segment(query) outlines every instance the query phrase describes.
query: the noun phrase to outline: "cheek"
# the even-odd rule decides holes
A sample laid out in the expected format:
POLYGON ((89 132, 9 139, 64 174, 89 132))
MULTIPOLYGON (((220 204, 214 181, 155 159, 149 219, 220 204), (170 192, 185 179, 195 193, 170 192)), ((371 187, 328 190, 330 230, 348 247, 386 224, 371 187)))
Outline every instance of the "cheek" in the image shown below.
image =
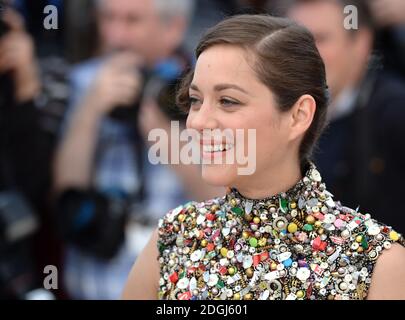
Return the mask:
POLYGON ((282 150, 284 145, 286 145, 287 137, 287 131, 282 117, 274 113, 270 113, 260 118, 268 120, 257 125, 256 134, 257 145, 256 146, 258 158, 259 163, 261 161, 266 162, 270 158, 271 158, 277 153, 282 150))
POLYGON ((333 66, 336 62, 336 57, 340 54, 336 51, 340 49, 338 48, 337 48, 332 44, 329 42, 328 44, 324 44, 318 47, 321 56, 325 63, 326 68, 329 69, 333 68, 333 66))

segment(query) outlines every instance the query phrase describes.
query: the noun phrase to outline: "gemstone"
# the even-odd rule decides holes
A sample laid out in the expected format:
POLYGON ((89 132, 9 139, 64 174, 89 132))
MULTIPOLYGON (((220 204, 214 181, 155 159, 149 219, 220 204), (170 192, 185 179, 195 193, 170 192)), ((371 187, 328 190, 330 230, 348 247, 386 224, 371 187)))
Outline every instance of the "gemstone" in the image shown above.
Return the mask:
POLYGON ((361 242, 361 247, 366 250, 367 250, 369 246, 366 238, 364 237, 362 237, 361 242))
POLYGON ((243 215, 243 210, 239 207, 233 207, 231 210, 232 212, 239 216, 243 215))
POLYGON ((298 230, 298 226, 294 223, 290 223, 288 226, 288 230, 290 233, 294 233, 298 230))
POLYGON ((216 285, 218 283, 219 279, 218 275, 216 274, 210 274, 209 277, 207 284, 211 287, 216 285))
POLYGON ((280 202, 280 208, 283 213, 286 213, 288 210, 288 200, 283 198, 280 198, 279 204, 280 202))
POLYGON ((249 201, 248 201, 245 203, 245 210, 246 214, 250 214, 251 210, 252 212, 253 202, 249 201))
POLYGON ((397 232, 393 231, 392 230, 389 234, 389 238, 393 241, 397 241, 399 240, 399 236, 397 232))
POLYGON ((249 242, 250 246, 256 248, 258 244, 258 240, 257 239, 252 237, 252 238, 249 239, 249 242))
POLYGON ((189 285, 189 279, 187 278, 183 278, 181 279, 177 282, 177 286, 178 288, 184 290, 182 289, 186 289, 189 285))
POLYGON ((251 267, 253 263, 253 259, 252 256, 248 255, 243 257, 243 267, 246 269, 251 267))
POLYGON ((299 268, 297 272, 297 277, 300 281, 305 282, 310 276, 310 270, 307 268, 299 268))
POLYGON ((223 228, 222 231, 223 236, 225 237, 229 235, 231 230, 229 229, 231 228, 223 228))
POLYGON ((176 283, 178 280, 178 274, 175 272, 173 272, 169 277, 169 279, 172 283, 176 283))
POLYGON ((220 249, 220 252, 223 257, 226 257, 228 252, 227 248, 224 247, 220 249))

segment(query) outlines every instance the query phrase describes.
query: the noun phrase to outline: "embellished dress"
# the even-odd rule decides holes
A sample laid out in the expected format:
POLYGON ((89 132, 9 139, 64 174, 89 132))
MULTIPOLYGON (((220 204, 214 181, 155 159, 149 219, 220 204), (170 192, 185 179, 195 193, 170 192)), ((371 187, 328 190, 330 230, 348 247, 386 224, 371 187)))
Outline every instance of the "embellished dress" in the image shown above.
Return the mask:
POLYGON ((363 299, 367 296, 375 263, 384 250, 388 250, 396 242, 405 245, 404 238, 390 227, 373 220, 370 215, 342 206, 327 190, 316 167, 311 163, 303 179, 288 191, 262 200, 254 200, 243 197, 236 189, 230 189, 226 196, 199 203, 191 202, 171 210, 159 222, 159 236, 158 241, 160 272, 159 299, 198 300, 203 299, 265 300, 340 299, 363 299))

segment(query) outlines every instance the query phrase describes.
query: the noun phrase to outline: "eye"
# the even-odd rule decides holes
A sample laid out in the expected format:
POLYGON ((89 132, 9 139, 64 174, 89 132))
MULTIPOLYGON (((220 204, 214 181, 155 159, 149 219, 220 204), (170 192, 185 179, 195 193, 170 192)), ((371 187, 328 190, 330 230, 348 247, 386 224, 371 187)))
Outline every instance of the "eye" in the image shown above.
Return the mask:
POLYGON ((236 101, 232 100, 228 98, 224 98, 220 99, 220 101, 221 105, 225 107, 229 107, 237 105, 241 104, 240 103, 236 101))
POLYGON ((199 99, 195 97, 189 97, 189 103, 190 107, 198 107, 201 103, 200 99, 199 99))

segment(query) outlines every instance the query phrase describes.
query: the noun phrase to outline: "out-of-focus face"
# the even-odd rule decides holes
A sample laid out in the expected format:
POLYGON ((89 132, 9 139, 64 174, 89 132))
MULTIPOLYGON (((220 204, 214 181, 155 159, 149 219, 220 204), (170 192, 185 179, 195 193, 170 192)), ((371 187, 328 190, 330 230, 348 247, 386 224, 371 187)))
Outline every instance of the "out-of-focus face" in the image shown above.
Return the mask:
POLYGON ((273 172, 292 148, 288 144, 288 135, 287 112, 281 113, 277 108, 273 94, 266 85, 260 82, 252 68, 249 57, 245 50, 235 46, 227 45, 216 45, 204 51, 197 60, 194 77, 190 86, 189 93, 191 104, 187 121, 187 127, 203 132, 205 130, 212 133, 214 129, 227 130, 231 129, 235 138, 237 129, 243 129, 245 139, 241 141, 233 140, 224 150, 215 150, 214 145, 225 145, 226 140, 218 141, 216 136, 209 140, 201 139, 202 149, 202 157, 206 159, 225 158, 232 152, 236 160, 235 152, 242 146, 234 143, 243 143, 244 154, 248 156, 248 129, 256 129, 256 155, 256 169, 253 175, 238 175, 238 168, 242 167, 238 163, 228 164, 224 160, 222 164, 205 164, 202 171, 203 177, 210 184, 221 186, 235 187, 241 189, 267 172, 273 172))
POLYGON ((289 12, 289 17, 306 27, 312 32, 315 38, 317 47, 325 63, 326 68, 327 80, 329 86, 333 97, 340 93, 346 86, 347 79, 350 79, 353 68, 353 64, 357 60, 353 46, 354 39, 351 37, 350 32, 344 29, 344 19, 343 8, 338 4, 331 1, 317 1, 317 2, 295 5, 289 12))
POLYGON ((130 50, 146 58, 153 56, 161 49, 162 41, 164 41, 165 32, 164 24, 157 11, 152 0, 101 0, 99 6, 98 23, 101 40, 104 51, 108 52, 116 50, 130 50))

